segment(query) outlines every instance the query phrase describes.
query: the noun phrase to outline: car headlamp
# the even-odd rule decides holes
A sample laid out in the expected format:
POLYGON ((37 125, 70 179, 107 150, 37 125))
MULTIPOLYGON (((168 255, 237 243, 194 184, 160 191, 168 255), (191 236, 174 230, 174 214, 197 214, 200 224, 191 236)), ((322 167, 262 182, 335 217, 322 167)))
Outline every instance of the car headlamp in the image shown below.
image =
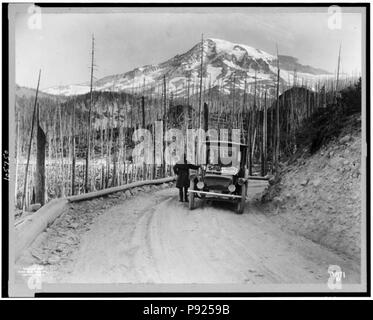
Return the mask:
POLYGON ((203 189, 204 185, 205 184, 201 181, 200 180, 197 184, 197 188, 199 189, 203 189))
POLYGON ((228 186, 228 190, 231 192, 234 192, 236 189, 235 185, 232 184, 228 186))
POLYGON ((239 178, 238 180, 238 184, 241 186, 245 183, 245 179, 243 178, 239 178))

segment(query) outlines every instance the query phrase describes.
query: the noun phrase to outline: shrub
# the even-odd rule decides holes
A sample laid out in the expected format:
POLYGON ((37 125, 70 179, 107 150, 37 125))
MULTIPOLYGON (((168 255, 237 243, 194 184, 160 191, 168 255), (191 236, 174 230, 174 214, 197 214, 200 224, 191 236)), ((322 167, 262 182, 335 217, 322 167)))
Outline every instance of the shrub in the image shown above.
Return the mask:
POLYGON ((352 86, 350 86, 342 90, 341 89, 340 96, 339 101, 338 101, 341 106, 343 110, 344 115, 351 115, 357 113, 361 113, 361 78, 359 78, 358 82, 352 86))
POLYGON ((347 118, 353 114, 361 112, 361 77, 357 83, 344 89, 339 92, 339 96, 334 104, 330 104, 325 108, 318 108, 309 119, 305 120, 303 124, 296 134, 296 142, 299 150, 303 150, 307 146, 309 149, 311 154, 312 154, 319 150, 321 146, 329 142, 333 138, 338 136, 341 132, 347 118))

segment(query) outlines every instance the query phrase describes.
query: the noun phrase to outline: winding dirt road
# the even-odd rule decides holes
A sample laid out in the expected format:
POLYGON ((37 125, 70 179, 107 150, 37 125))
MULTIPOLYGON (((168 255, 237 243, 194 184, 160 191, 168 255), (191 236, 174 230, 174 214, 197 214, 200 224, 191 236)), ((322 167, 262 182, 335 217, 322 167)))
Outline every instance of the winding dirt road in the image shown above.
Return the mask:
MULTIPOLYGON (((345 283, 360 283, 359 273, 350 260, 306 239, 283 231, 256 208, 252 201, 248 203, 244 214, 236 215, 229 205, 224 206, 211 204, 189 211, 186 203, 177 202, 177 189, 164 189, 156 192, 141 193, 136 196, 108 209, 94 220, 89 230, 83 235, 80 247, 71 256, 72 260, 69 270, 58 269, 58 282, 81 283, 232 283, 265 284, 313 284, 326 283, 329 276, 327 270, 329 265, 339 265, 346 274, 345 283)), ((261 187, 249 190, 249 194, 261 191, 261 187)))

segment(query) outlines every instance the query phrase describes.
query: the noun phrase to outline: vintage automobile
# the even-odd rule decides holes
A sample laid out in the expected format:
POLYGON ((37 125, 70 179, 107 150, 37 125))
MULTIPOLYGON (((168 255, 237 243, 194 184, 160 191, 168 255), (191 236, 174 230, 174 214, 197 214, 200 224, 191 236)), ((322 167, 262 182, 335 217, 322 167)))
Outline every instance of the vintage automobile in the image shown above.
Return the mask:
POLYGON ((235 205, 237 214, 243 213, 245 204, 248 179, 248 170, 246 166, 247 152, 247 146, 243 144, 227 141, 206 141, 206 164, 201 166, 197 173, 190 175, 189 202, 189 210, 195 209, 197 199, 217 201, 227 201, 231 202, 235 205))

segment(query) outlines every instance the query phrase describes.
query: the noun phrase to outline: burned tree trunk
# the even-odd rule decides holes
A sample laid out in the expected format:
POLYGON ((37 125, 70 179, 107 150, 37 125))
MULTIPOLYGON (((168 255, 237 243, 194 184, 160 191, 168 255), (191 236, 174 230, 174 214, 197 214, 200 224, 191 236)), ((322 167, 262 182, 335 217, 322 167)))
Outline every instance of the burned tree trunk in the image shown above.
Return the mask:
MULTIPOLYGON (((42 207, 45 202, 45 157, 46 135, 41 127, 38 118, 37 129, 37 154, 36 163, 35 186, 35 203, 40 203, 42 207)), ((39 117, 39 107, 37 113, 39 117)))
POLYGON ((166 143, 165 138, 167 122, 167 115, 166 117, 167 109, 166 89, 166 79, 164 75, 163 80, 163 133, 162 140, 163 146, 162 165, 163 177, 167 176, 166 175, 166 161, 165 157, 166 153, 166 143))
MULTIPOLYGON (((207 142, 209 139, 208 134, 207 136, 208 128, 208 119, 209 111, 208 104, 206 103, 204 103, 204 130, 206 134, 206 138, 207 142)), ((209 154, 210 148, 207 148, 206 157, 206 162, 204 163, 208 163, 209 159, 209 154)))
POLYGON ((63 125, 62 114, 62 104, 60 104, 59 113, 59 118, 60 144, 61 152, 60 157, 61 155, 60 162, 60 166, 62 185, 61 192, 61 196, 64 197, 65 197, 65 186, 64 167, 64 139, 62 125, 63 125))
POLYGON ((279 105, 279 95, 280 75, 280 71, 278 53, 278 48, 277 51, 277 78, 276 99, 276 133, 275 138, 276 136, 275 153, 275 171, 277 176, 279 172, 279 168, 280 148, 280 121, 279 116, 280 118, 279 105))
POLYGON ((142 127, 144 130, 146 126, 145 123, 145 98, 143 95, 141 98, 142 117, 142 127))
POLYGON ((262 176, 266 175, 267 171, 267 91, 265 91, 264 105, 263 116, 263 151, 262 156, 263 154, 262 167, 262 176))
POLYGON ((76 157, 76 153, 75 148, 76 150, 75 143, 75 103, 73 103, 73 107, 72 124, 72 171, 71 176, 72 174, 71 181, 71 194, 74 195, 75 193, 75 175, 76 157))
POLYGON ((206 133, 208 130, 208 119, 209 111, 208 104, 206 103, 204 103, 204 129, 206 133))
POLYGON ((24 212, 25 208, 25 199, 27 199, 26 195, 27 187, 27 180, 30 158, 32 143, 34 124, 35 116, 37 105, 38 92, 39 88, 40 80, 41 70, 39 71, 38 82, 36 92, 34 105, 32 119, 32 123, 30 135, 30 139, 28 149, 26 167, 25 171, 25 175, 24 188, 22 198, 22 209, 24 212))
POLYGON ((253 111, 254 105, 253 108, 249 111, 249 115, 248 134, 248 160, 249 174, 250 176, 253 174, 252 171, 252 152, 253 148, 252 141, 253 124, 254 110, 253 111))
POLYGON ((85 171, 85 177, 84 188, 86 193, 90 191, 89 184, 89 166, 90 154, 91 128, 91 114, 92 110, 93 92, 93 79, 94 57, 94 36, 92 36, 92 47, 91 70, 90 91, 90 98, 89 103, 88 118, 87 137, 86 141, 87 145, 86 148, 85 171))
MULTIPOLYGON (((143 95, 141 98, 142 120, 142 128, 144 129, 146 128, 145 115, 145 98, 143 95)), ((143 167, 143 180, 146 180, 147 170, 146 162, 144 160, 143 167)), ((151 151, 148 148, 147 152, 151 151)))

